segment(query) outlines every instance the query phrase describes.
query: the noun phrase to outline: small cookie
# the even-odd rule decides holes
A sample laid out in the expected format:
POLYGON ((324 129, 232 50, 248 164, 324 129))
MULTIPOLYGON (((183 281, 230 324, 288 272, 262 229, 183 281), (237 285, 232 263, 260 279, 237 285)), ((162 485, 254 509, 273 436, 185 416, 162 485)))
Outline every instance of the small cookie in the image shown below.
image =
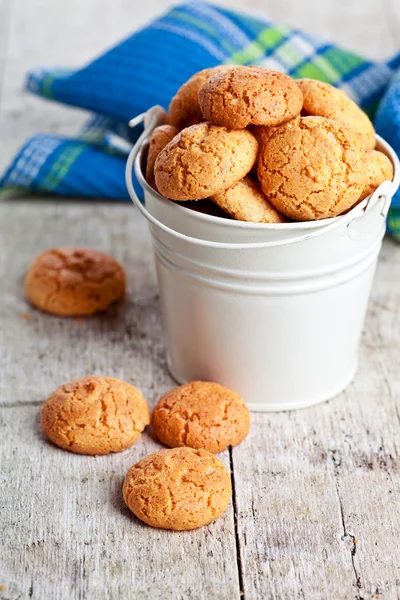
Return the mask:
POLYGON ((231 187, 212 196, 210 199, 233 218, 237 220, 258 223, 282 223, 286 221, 285 217, 276 210, 263 193, 259 184, 249 177, 245 177, 231 187))
POLYGON ((34 259, 26 274, 25 283, 25 293, 29 301, 36 307, 43 311, 59 316, 71 316, 90 315, 106 309, 113 303, 123 298, 125 294, 126 280, 124 271, 120 264, 113 258, 98 251, 85 248, 64 247, 55 249, 47 250, 34 259))
POLYGON ((367 152, 365 156, 366 170, 366 183, 359 199, 362 200, 374 192, 377 187, 386 180, 392 181, 394 172, 392 163, 386 155, 379 151, 372 150, 367 152))
POLYGON ((133 445, 139 438, 142 431, 150 422, 150 414, 146 400, 135 387, 121 380, 103 377, 86 377, 66 384, 58 388, 44 403, 41 415, 41 424, 43 431, 52 442, 63 449, 79 454, 100 455, 121 451, 133 445))
POLYGON ((155 180, 157 188, 161 194, 168 198, 181 201, 203 199, 229 187, 242 178, 250 171, 256 159, 258 146, 257 142, 253 135, 247 130, 230 130, 205 122, 187 128, 180 132, 160 153, 156 160, 155 167, 155 180))
POLYGON ((250 422, 250 416, 248 408, 240 396, 227 388, 215 383, 198 381, 194 381, 171 390, 160 399, 153 413, 152 420, 152 426, 155 434, 161 442, 171 447, 186 446, 203 449, 213 453, 221 452, 230 446, 234 446, 240 444, 249 432, 250 422))
POLYGON ((374 149, 376 143, 375 136, 375 130, 370 120, 364 111, 344 92, 327 83, 311 79, 301 79, 296 81, 303 94, 303 107, 302 114, 305 116, 319 116, 328 118, 337 121, 346 126, 354 130, 361 138, 366 150, 374 149))
POLYGON ((318 117, 302 117, 298 126, 289 127, 282 125, 266 143, 258 164, 258 177, 264 193, 273 205, 281 212, 292 219, 300 221, 314 220, 337 216, 353 205, 358 199, 365 184, 364 151, 359 136, 336 121, 318 117))
POLYGON ((146 170, 146 180, 153 188, 155 187, 154 172, 154 165, 157 157, 160 152, 179 132, 177 128, 171 125, 161 125, 153 130, 150 140, 147 159, 146 170))
POLYGON ((236 67, 238 68, 216 74, 209 78, 199 91, 199 104, 205 119, 219 125, 232 129, 241 129, 251 125, 261 125, 272 126, 281 124, 295 117, 300 113, 303 102, 301 91, 294 81, 286 75, 280 72, 258 67, 236 67))
POLYGON ((123 498, 129 509, 140 519, 152 527, 175 530, 191 530, 210 523, 220 516, 228 507, 232 491, 229 473, 221 461, 205 450, 184 447, 170 450, 162 450, 145 457, 130 468, 123 485, 123 498))
POLYGON ((204 120, 198 101, 198 94, 199 90, 209 77, 220 71, 225 71, 234 67, 228 65, 219 65, 219 66, 208 68, 196 73, 186 82, 181 86, 176 94, 171 101, 168 111, 168 122, 180 130, 200 122, 204 120))

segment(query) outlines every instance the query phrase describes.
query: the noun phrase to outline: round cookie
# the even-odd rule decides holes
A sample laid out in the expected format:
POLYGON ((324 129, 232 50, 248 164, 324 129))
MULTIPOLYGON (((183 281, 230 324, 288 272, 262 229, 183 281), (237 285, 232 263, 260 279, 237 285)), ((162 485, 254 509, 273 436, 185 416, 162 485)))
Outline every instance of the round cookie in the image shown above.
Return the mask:
POLYGON ((179 132, 177 128, 171 125, 161 125, 154 129, 151 136, 149 146, 146 167, 146 180, 153 188, 155 187, 154 172, 154 165, 157 157, 160 152, 179 132))
POLYGON ((145 426, 150 423, 150 415, 147 403, 141 393, 133 386, 121 380, 103 377, 86 377, 66 384, 58 388, 44 403, 41 415, 41 424, 43 431, 52 442, 63 449, 79 454, 100 455, 121 451, 133 445, 138 439, 145 426))
POLYGON ((155 434, 161 442, 171 447, 188 446, 199 449, 203 449, 213 453, 224 451, 228 447, 240 444, 249 432, 250 422, 250 416, 248 408, 240 396, 227 388, 215 383, 198 381, 194 381, 173 389, 161 398, 153 412, 152 425, 155 434))
POLYGON ((221 190, 229 187, 242 178, 250 171, 257 157, 258 144, 253 135, 247 130, 230 130, 205 122, 187 128, 180 132, 160 153, 156 160, 155 167, 155 180, 157 188, 161 194, 168 198, 179 201, 205 199, 221 190))
POLYGON ((232 491, 229 473, 221 461, 205 450, 184 447, 159 451, 142 459, 129 470, 123 485, 123 498, 129 509, 140 519, 152 527, 175 530, 191 530, 212 522, 224 512, 229 504, 232 491))
POLYGON ((120 264, 113 258, 98 251, 84 248, 64 247, 45 251, 34 259, 26 274, 25 281, 25 293, 29 301, 36 307, 43 311, 59 316, 71 316, 90 315, 106 309, 113 303, 123 298, 125 294, 126 280, 124 271, 120 264))
POLYGON ((208 68, 196 73, 186 82, 181 86, 171 101, 168 110, 168 122, 180 130, 187 127, 200 122, 204 120, 198 101, 198 93, 203 84, 214 74, 223 71, 229 70, 234 67, 228 65, 219 65, 219 66, 208 68))
POLYGON ((394 172, 392 163, 386 155, 379 151, 372 150, 367 152, 365 156, 366 172, 366 182, 360 197, 360 201, 373 193, 380 184, 387 180, 392 181, 394 172))
POLYGON ((231 70, 218 73, 209 78, 199 91, 199 104, 205 119, 219 125, 232 129, 241 129, 251 125, 261 125, 272 126, 281 124, 295 117, 300 113, 303 102, 301 91, 294 81, 286 75, 280 72, 258 67, 238 67, 231 70))
POLYGON ((258 223, 282 223, 286 221, 285 217, 276 210, 263 193, 259 184, 249 177, 245 177, 231 187, 212 196, 210 199, 233 218, 237 220, 258 223))
POLYGON ((354 130, 361 138, 366 150, 375 148, 375 130, 369 118, 359 106, 344 92, 327 83, 311 79, 301 79, 296 82, 303 94, 303 107, 302 114, 305 116, 320 116, 334 120, 354 130))
POLYGON ((284 124, 279 128, 264 146, 258 165, 258 177, 264 193, 273 205, 281 212, 292 219, 300 221, 314 220, 337 216, 349 208, 358 200, 365 183, 365 170, 364 159, 365 153, 359 138, 353 131, 344 127, 340 123, 321 117, 302 117, 298 126, 288 128, 284 124))

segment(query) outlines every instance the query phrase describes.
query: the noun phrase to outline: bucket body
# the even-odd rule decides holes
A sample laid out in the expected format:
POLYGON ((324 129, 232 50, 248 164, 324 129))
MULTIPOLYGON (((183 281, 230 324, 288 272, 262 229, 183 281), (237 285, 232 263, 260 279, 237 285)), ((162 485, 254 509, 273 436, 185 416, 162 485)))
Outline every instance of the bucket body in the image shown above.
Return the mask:
POLYGON ((397 188, 398 162, 393 151, 381 140, 381 145, 394 162, 396 177, 394 182, 386 182, 372 196, 343 216, 316 222, 261 225, 237 222, 202 214, 162 198, 144 182, 139 155, 136 162, 136 172, 145 192, 145 207, 139 208, 148 219, 153 243, 163 312, 170 372, 179 383, 195 380, 215 381, 234 390, 244 398, 251 410, 266 411, 287 410, 309 406, 333 397, 350 383, 356 373, 358 348, 377 260, 385 230, 385 219, 391 196, 397 188))

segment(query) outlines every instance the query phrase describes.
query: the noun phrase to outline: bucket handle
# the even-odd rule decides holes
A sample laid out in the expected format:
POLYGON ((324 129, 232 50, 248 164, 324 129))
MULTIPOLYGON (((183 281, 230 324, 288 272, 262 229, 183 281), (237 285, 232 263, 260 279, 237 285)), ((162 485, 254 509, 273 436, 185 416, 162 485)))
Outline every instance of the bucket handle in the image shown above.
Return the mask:
MULTIPOLYGON (((144 139, 148 137, 149 133, 159 122, 161 115, 165 115, 164 109, 156 105, 146 112, 137 116, 128 123, 132 127, 144 122, 144 130, 136 142, 129 154, 126 165, 125 176, 127 188, 132 201, 143 216, 154 226, 160 229, 164 232, 176 238, 188 243, 194 243, 201 246, 218 249, 248 249, 277 247, 305 241, 322 235, 338 227, 341 223, 340 218, 336 219, 328 225, 311 232, 296 237, 268 242, 238 243, 220 242, 216 242, 193 237, 179 232, 172 229, 154 217, 145 207, 138 197, 134 188, 132 178, 133 165, 144 139)), ((374 193, 371 197, 365 210, 377 204, 375 203, 383 198, 385 207, 381 212, 382 217, 386 218, 385 209, 390 203, 391 198, 387 199, 386 195, 380 192, 380 188, 390 182, 384 182, 374 193)), ((365 214, 366 213, 362 213, 359 218, 365 214)))

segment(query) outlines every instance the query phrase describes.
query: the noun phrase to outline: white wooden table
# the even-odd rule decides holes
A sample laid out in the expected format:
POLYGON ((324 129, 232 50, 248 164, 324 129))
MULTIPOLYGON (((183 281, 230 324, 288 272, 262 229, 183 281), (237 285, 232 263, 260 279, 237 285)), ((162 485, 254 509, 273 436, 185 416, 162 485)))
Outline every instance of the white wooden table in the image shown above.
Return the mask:
MULTIPOLYGON (((359 372, 353 384, 336 399, 312 409, 280 414, 253 414, 250 435, 241 446, 220 456, 231 470, 234 487, 233 504, 218 522, 191 533, 176 533, 152 529, 138 522, 123 505, 120 487, 127 469, 139 458, 160 448, 149 432, 131 449, 121 454, 95 458, 69 454, 50 445, 41 434, 39 424, 40 404, 55 387, 71 378, 93 374, 120 377, 137 385, 152 404, 174 384, 166 369, 159 304, 147 227, 131 205, 33 200, 0 203, 0 439, 1 451, 0 496, 0 600, 148 600, 236 600, 351 599, 400 599, 400 347, 400 248, 388 239, 384 244, 362 341, 359 372), (23 296, 23 276, 29 262, 40 250, 60 244, 82 244, 109 252, 122 261, 129 277, 129 292, 126 304, 103 316, 80 321, 52 318, 29 308, 23 296)), ((167 4, 161 0, 138 3, 127 0, 58 0, 0 0, 0 168, 5 166, 12 153, 27 136, 40 130, 72 133, 83 118, 81 113, 23 95, 20 90, 24 71, 38 63, 79 64, 157 12, 167 4)), ((227 3, 262 10, 267 15, 328 36, 372 57, 382 57, 395 51, 400 35, 400 9, 395 0, 357 0, 320 2, 285 0, 279 3, 252 0, 227 3)))

